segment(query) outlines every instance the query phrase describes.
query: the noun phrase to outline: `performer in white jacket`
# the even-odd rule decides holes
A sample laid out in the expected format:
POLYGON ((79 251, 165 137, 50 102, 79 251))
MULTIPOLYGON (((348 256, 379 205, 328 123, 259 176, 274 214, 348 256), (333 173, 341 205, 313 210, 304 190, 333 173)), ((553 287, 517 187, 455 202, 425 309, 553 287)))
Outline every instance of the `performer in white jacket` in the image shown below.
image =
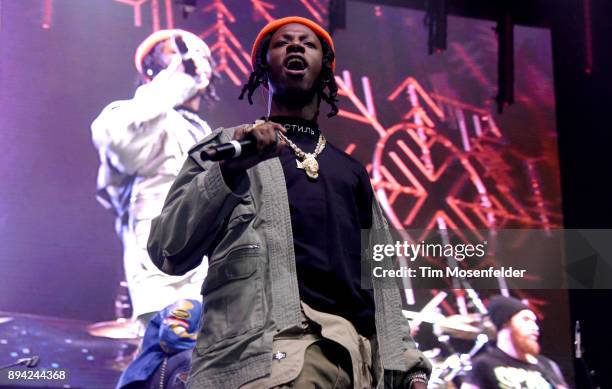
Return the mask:
POLYGON ((154 313, 182 298, 200 299, 200 289, 207 270, 206 260, 201 266, 182 276, 170 276, 161 272, 151 261, 146 248, 152 218, 159 214, 168 191, 192 146, 211 132, 210 127, 197 114, 203 95, 212 91, 209 84, 213 74, 211 53, 207 45, 194 34, 181 30, 161 30, 152 34, 140 44, 135 55, 135 65, 143 81, 132 99, 112 102, 104 109, 91 125, 93 142, 99 153, 101 163, 97 180, 97 198, 106 208, 114 210, 117 216, 116 230, 122 241, 124 250, 124 269, 133 308, 133 317, 145 325, 154 313))

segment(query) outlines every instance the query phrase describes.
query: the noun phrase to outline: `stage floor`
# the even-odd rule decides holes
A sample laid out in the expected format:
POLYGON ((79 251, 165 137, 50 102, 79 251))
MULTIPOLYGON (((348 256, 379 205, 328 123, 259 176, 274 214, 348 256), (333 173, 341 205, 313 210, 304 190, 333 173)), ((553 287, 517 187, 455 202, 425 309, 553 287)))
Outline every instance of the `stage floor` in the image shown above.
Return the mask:
POLYGON ((124 366, 129 362, 137 344, 137 340, 118 340, 91 336, 87 331, 87 326, 93 323, 83 321, 5 312, 0 311, 0 366, 4 366, 22 358, 39 357, 39 364, 33 369, 65 369, 68 373, 68 381, 63 383, 38 380, 20 379, 7 386, 6 371, 1 371, 0 388, 90 388, 103 389, 114 388, 124 366))

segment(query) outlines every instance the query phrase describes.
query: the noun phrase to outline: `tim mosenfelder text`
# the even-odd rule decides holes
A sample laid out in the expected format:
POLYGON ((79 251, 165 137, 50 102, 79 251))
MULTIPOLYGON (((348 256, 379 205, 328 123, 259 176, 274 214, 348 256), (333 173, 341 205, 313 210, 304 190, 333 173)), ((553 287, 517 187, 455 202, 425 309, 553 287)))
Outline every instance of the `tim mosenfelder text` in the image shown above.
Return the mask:
MULTIPOLYGON (((372 260, 379 262, 388 257, 403 257, 413 262, 420 258, 425 258, 461 261, 468 259, 483 259, 486 254, 487 241, 473 244, 469 243, 452 244, 448 243, 427 243, 423 241, 415 243, 397 241, 393 244, 373 244, 372 260)), ((374 267, 372 271, 374 276, 378 278, 382 277, 435 278, 455 277, 466 278, 521 278, 525 276, 526 269, 515 269, 511 267, 504 267, 498 268, 490 267, 482 269, 465 269, 455 266, 449 266, 444 269, 440 269, 429 266, 409 267, 403 266, 398 269, 385 269, 381 267, 374 267)))

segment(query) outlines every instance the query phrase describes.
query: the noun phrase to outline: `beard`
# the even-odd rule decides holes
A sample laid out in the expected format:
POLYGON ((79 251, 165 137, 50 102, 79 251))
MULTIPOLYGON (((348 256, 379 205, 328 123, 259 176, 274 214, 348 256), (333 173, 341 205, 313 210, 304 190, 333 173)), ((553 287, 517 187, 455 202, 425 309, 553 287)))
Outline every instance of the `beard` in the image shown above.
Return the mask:
POLYGON ((541 349, 538 341, 524 335, 513 329, 511 335, 512 342, 517 351, 521 353, 528 354, 535 356, 539 355, 541 349))

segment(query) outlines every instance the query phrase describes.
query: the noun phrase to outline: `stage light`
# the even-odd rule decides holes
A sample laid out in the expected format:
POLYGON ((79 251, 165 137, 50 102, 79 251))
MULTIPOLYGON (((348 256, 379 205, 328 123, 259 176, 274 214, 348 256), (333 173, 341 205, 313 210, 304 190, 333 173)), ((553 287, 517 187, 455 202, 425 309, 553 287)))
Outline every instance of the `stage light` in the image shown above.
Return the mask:
POLYGON ((426 3, 426 13, 424 22, 428 29, 428 52, 430 55, 434 53, 440 53, 446 49, 447 31, 447 13, 446 0, 428 0, 426 3))
POLYGON ((514 103, 514 35, 513 31, 514 27, 513 17, 510 11, 506 11, 500 15, 497 22, 496 32, 498 41, 498 93, 495 99, 498 105, 498 111, 501 115, 504 107, 514 103))
POLYGON ((346 0, 330 0, 329 5, 329 31, 332 35, 334 31, 338 29, 346 29, 346 0))

